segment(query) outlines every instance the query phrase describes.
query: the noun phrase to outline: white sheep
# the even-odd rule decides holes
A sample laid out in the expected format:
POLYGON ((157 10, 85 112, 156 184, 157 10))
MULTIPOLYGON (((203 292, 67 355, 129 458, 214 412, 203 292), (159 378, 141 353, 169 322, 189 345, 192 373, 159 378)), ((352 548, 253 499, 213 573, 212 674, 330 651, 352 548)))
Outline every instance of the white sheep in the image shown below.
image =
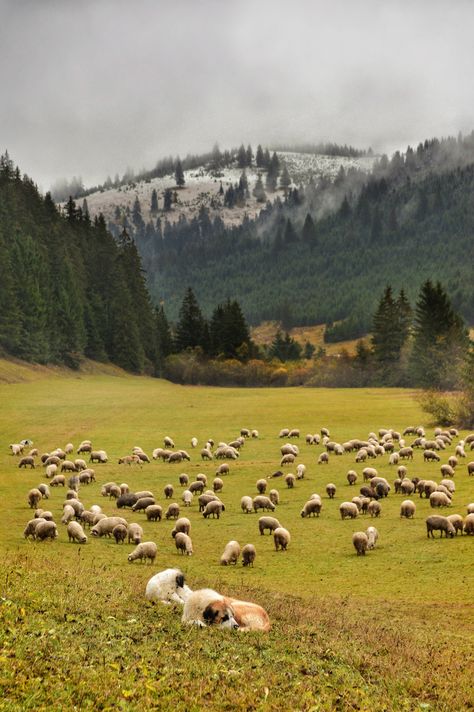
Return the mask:
POLYGON ((238 542, 234 540, 230 540, 226 545, 223 553, 220 559, 220 564, 226 566, 230 564, 236 564, 240 556, 241 548, 238 542))
POLYGON ((251 497, 249 496, 243 496, 241 499, 241 508, 244 513, 251 513, 253 510, 253 502, 251 497))
POLYGON ((69 542, 76 542, 82 544, 87 544, 87 538, 81 525, 76 521, 70 521, 67 525, 67 531, 69 542))
POLYGON ((183 531, 178 531, 175 536, 175 545, 178 552, 184 555, 192 556, 193 552, 193 547, 191 537, 183 531))
POLYGON ((279 550, 286 551, 291 541, 291 537, 289 531, 282 527, 277 527, 273 532, 274 543, 276 552, 279 550))
POLYGON ((351 518, 352 519, 357 517, 359 512, 357 505, 353 502, 342 502, 339 508, 341 519, 351 518))
POLYGON ((378 535, 379 537, 378 531, 375 527, 371 526, 366 530, 366 534, 368 539, 368 543, 367 548, 370 550, 374 549, 376 544, 378 540, 378 535))
POLYGON ((298 464, 296 469, 297 471, 296 478, 299 479, 303 479, 305 475, 306 471, 306 467, 304 464, 300 463, 301 464, 298 464))
POLYGON ((148 541, 138 544, 136 547, 128 556, 128 561, 132 562, 136 560, 146 561, 148 558, 152 564, 156 558, 157 552, 157 546, 153 541, 148 541))
POLYGON ((53 521, 41 520, 36 527, 35 534, 36 540, 42 541, 48 538, 52 540, 58 536, 56 524, 53 521))
POLYGON ((242 550, 242 562, 243 566, 253 566, 256 556, 256 552, 255 548, 253 544, 246 544, 242 550))
POLYGON ((356 531, 352 536, 352 541, 353 545, 356 550, 357 556, 365 555, 368 548, 368 538, 366 533, 361 531, 356 531))

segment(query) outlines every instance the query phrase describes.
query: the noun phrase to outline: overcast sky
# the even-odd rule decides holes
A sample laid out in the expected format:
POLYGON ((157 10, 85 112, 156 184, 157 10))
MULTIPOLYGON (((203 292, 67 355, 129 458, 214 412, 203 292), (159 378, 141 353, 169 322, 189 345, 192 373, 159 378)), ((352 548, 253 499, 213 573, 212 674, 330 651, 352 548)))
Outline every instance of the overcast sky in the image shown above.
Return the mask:
POLYGON ((474 130, 474 2, 467 0, 200 0, 0 0, 0 152, 7 148, 15 162, 46 191, 57 177, 81 176, 87 185, 132 168, 152 167, 162 156, 209 150, 217 140, 222 149, 250 142, 253 146, 293 141, 335 141, 390 152, 429 137, 474 130))

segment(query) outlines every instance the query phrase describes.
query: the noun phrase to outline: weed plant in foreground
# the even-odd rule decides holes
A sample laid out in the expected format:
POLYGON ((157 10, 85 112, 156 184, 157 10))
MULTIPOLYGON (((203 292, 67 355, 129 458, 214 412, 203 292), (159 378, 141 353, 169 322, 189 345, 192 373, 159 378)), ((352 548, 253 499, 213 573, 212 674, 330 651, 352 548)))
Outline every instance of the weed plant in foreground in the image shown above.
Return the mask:
MULTIPOLYGON (((338 443, 386 427, 402 428, 427 422, 408 390, 247 390, 182 387, 143 378, 94 376, 73 379, 58 377, 1 386, 0 521, 0 710, 203 710, 472 710, 473 634, 472 581, 473 537, 427 540, 424 520, 432 511, 427 500, 412 496, 418 508, 414 520, 400 520, 399 511, 403 496, 389 493, 378 521, 362 515, 353 522, 339 519, 339 504, 357 494, 363 468, 351 454, 330 458, 329 465, 315 465, 322 448, 304 444, 304 434, 327 426, 338 443), (173 483, 176 502, 182 503, 178 475, 185 471, 192 481, 201 471, 211 484, 217 465, 200 461, 199 447, 208 439, 231 441, 243 427, 258 428, 260 439, 246 442, 238 461, 231 463, 221 496, 227 508, 219 520, 204 520, 196 502, 180 512, 191 520, 194 556, 180 557, 170 534, 174 521, 147 522, 142 514, 125 510, 121 515, 144 526, 144 539, 156 541, 159 553, 154 565, 126 562, 132 546, 90 536, 86 545, 69 544, 60 518, 66 491, 56 487, 42 506, 52 510, 60 532, 57 541, 41 543, 23 539, 23 529, 31 514, 25 498, 29 489, 46 481, 43 468, 20 470, 7 445, 29 436, 41 452, 89 437, 109 454, 109 463, 95 466, 97 482, 79 489, 86 508, 97 502, 107 514, 118 514, 114 501, 100 496, 101 484, 127 482, 132 490, 151 489, 165 509, 164 485, 173 483), (144 587, 153 573, 170 566, 183 568, 191 588, 208 587, 264 605, 270 616, 273 628, 268 635, 182 627, 178 608, 145 602, 144 587), (240 511, 241 495, 256 495, 256 481, 278 470, 282 441, 277 436, 281 427, 299 427, 300 462, 306 463, 306 476, 289 491, 280 478, 268 482, 281 493, 275 516, 292 534, 289 551, 275 553, 271 537, 258 535, 258 516, 240 511), (191 461, 175 465, 154 461, 141 467, 118 466, 117 460, 138 444, 150 455, 167 434, 191 454, 191 461), (255 568, 218 565, 222 550, 229 539, 257 546, 255 568), (379 546, 364 557, 356 557, 351 541, 353 531, 375 524, 380 533, 379 546), (323 496, 321 517, 301 519, 300 510, 313 491, 323 496), (357 487, 347 485, 347 469, 359 472, 357 487), (334 501, 324 496, 328 481, 338 487, 334 501), (196 435, 201 445, 192 451, 190 438, 196 435)), ((465 514, 466 503, 474 501, 474 478, 468 478, 465 459, 455 471, 456 492, 449 512, 465 514)), ((407 462, 409 475, 440 480, 439 463, 425 463, 417 450, 413 462, 407 462)), ((384 457, 370 463, 392 483, 397 473, 384 457)))

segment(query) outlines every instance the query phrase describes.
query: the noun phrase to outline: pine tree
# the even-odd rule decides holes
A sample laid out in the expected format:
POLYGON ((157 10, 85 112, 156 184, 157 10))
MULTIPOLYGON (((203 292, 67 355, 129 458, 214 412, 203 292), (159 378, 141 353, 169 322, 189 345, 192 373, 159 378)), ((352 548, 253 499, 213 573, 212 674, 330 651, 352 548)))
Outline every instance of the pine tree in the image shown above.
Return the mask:
POLYGON ((158 197, 156 189, 154 188, 152 192, 151 199, 150 211, 152 215, 155 215, 158 211, 159 207, 158 202, 158 197))
POLYGON ((173 193, 171 189, 170 188, 166 188, 164 192, 163 203, 163 210, 165 211, 169 211, 172 209, 173 199, 173 193))
POLYGON ((317 237, 316 228, 313 219, 309 213, 307 213, 303 226, 302 231, 302 241, 311 246, 315 245, 317 241, 317 237))
POLYGON ((284 164, 280 178, 280 185, 283 189, 286 195, 288 191, 288 189, 291 184, 291 178, 287 167, 286 164, 284 164))
POLYGON ((371 339, 373 352, 376 363, 382 366, 390 367, 399 362, 400 355, 400 336, 397 332, 400 326, 398 316, 398 311, 397 306, 394 300, 391 286, 387 286, 377 308, 373 318, 372 333, 371 339))
POLYGON ((237 301, 232 301, 228 300, 225 304, 217 306, 213 313, 209 327, 211 347, 211 354, 215 356, 221 355, 227 358, 240 358, 242 353, 242 346, 247 345, 246 353, 248 353, 250 342, 250 336, 248 328, 240 306, 237 301))
POLYGON ((245 148, 243 144, 239 147, 237 154, 237 164, 239 168, 244 169, 247 165, 247 156, 245 148))
POLYGON ((186 292, 180 309, 178 322, 176 326, 175 339, 175 348, 177 352, 200 346, 202 348, 205 341, 205 321, 196 298, 190 286, 186 292))
POLYGON ((246 164, 247 168, 252 166, 253 156, 253 154, 251 146, 250 143, 247 147, 246 152, 246 164))
POLYGON ((182 188, 185 184, 185 177, 181 161, 178 157, 176 164, 175 171, 175 177, 176 185, 180 188, 182 188))
POLYGON ((264 163, 264 154, 261 145, 259 144, 257 148, 256 155, 256 164, 257 168, 263 168, 265 164, 264 163))
POLYGON ((253 194, 257 201, 261 203, 265 202, 267 198, 263 185, 262 179, 260 174, 259 174, 253 190, 253 194))

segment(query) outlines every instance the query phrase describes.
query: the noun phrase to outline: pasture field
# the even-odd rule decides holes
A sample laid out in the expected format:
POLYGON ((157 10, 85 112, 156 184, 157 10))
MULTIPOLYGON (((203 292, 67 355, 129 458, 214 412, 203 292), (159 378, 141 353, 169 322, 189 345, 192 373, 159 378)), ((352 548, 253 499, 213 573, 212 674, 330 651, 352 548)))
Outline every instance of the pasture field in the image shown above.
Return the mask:
MULTIPOLYGON (((328 426, 335 441, 366 437, 370 431, 424 424, 432 432, 411 391, 375 389, 226 389, 180 386, 144 377, 88 376, 59 376, 0 386, 0 710, 263 710, 473 710, 474 537, 427 540, 424 518, 433 512, 427 500, 414 496, 417 507, 415 520, 399 520, 400 503, 405 496, 392 493, 383 501, 380 520, 361 515, 355 520, 340 521, 338 506, 358 493, 364 465, 354 463, 354 453, 331 458, 328 465, 315 464, 324 447, 305 445, 304 436, 328 426), (32 515, 26 500, 28 489, 46 481, 43 468, 20 470, 7 445, 29 437, 42 452, 87 438, 110 455, 107 465, 94 465, 97 482, 79 489, 85 507, 98 503, 107 514, 118 513, 114 501, 100 496, 100 486, 108 481, 127 482, 132 490, 151 489, 165 510, 164 485, 174 484, 174 501, 182 503, 178 475, 186 471, 191 481, 202 471, 211 487, 218 462, 201 462, 199 448, 209 437, 230 442, 243 427, 259 429, 259 439, 246 441, 239 460, 231 463, 221 497, 227 508, 220 520, 204 520, 196 502, 180 512, 191 519, 194 556, 179 557, 170 534, 172 521, 146 522, 143 514, 121 509, 120 515, 143 525, 146 540, 156 541, 159 553, 154 565, 127 562, 131 546, 91 537, 85 546, 70 544, 60 519, 66 491, 56 487, 43 506, 52 511, 58 524, 59 539, 41 543, 23 539, 23 528, 32 515), (144 601, 144 586, 152 574, 167 567, 181 567, 191 588, 208 587, 262 604, 268 611, 273 625, 270 634, 229 632, 216 629, 183 628, 175 606, 154 606, 144 601), (281 500, 274 515, 291 532, 292 542, 287 552, 275 552, 272 537, 258 535, 257 514, 243 514, 240 508, 241 496, 257 494, 255 482, 279 469, 282 426, 301 429, 299 462, 306 463, 306 476, 289 491, 281 478, 270 480, 268 488, 278 488, 281 500), (153 461, 141 467, 118 466, 117 459, 138 444, 150 455, 167 434, 191 454, 191 462, 172 464, 153 461), (229 539, 257 546, 255 568, 218 565, 222 550, 229 539), (379 529, 379 546, 364 557, 357 557, 351 543, 352 533, 373 524, 379 529), (299 512, 314 491, 324 497, 321 517, 302 519, 299 512), (358 485, 350 488, 345 477, 350 468, 359 473, 358 485), (337 485, 336 499, 328 500, 324 488, 329 481, 337 485), (192 435, 201 443, 195 451, 189 445, 192 435)), ((456 491, 450 512, 465 515, 467 503, 474 501, 474 477, 468 478, 466 463, 474 457, 470 451, 455 472, 456 491)), ((408 475, 440 480, 439 463, 425 463, 418 449, 408 466, 408 475)), ((368 462, 392 483, 397 473, 385 457, 368 462)), ((445 463, 454 445, 440 455, 445 463)))

